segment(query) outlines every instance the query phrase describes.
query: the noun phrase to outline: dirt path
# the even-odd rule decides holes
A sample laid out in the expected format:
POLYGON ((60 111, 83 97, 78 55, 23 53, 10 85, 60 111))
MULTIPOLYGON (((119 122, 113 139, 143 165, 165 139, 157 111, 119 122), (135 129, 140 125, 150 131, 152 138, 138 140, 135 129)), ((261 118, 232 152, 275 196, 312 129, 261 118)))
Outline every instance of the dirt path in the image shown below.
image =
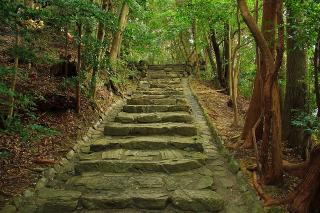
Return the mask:
POLYGON ((215 212, 236 213, 261 212, 261 206, 254 202, 250 203, 244 199, 249 191, 238 184, 236 175, 228 170, 228 163, 218 151, 214 143, 210 128, 207 123, 202 111, 192 94, 185 76, 185 66, 175 65, 158 66, 154 65, 149 67, 147 78, 140 82, 138 90, 128 99, 126 104, 115 107, 114 118, 109 118, 91 132, 92 137, 87 142, 82 144, 78 153, 71 152, 64 163, 59 167, 51 170, 53 174, 57 173, 53 179, 37 185, 35 190, 29 190, 24 193, 24 197, 3 209, 7 212, 130 212, 215 212))

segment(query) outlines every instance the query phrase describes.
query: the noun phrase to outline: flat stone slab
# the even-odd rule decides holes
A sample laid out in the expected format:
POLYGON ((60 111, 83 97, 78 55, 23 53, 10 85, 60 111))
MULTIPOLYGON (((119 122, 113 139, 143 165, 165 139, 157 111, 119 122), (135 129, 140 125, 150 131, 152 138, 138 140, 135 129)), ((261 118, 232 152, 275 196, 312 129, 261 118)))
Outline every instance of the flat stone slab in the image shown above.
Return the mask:
POLYGON ((193 117, 189 113, 185 112, 168 112, 148 113, 130 113, 120 112, 116 118, 115 119, 116 122, 125 123, 156 123, 171 122, 175 122, 190 123, 193 121, 193 117))
POLYGON ((160 89, 162 90, 138 90, 133 93, 135 95, 168 95, 166 96, 171 95, 183 95, 183 91, 181 90, 166 90, 160 89))
POLYGON ((149 161, 139 161, 117 160, 89 160, 81 161, 75 165, 75 171, 79 174, 85 172, 94 172, 92 171, 107 172, 121 173, 128 172, 160 172, 169 173, 185 171, 194 169, 202 167, 202 163, 195 159, 177 159, 175 160, 149 161))
POLYGON ((196 151, 203 152, 203 146, 201 141, 196 137, 174 136, 142 136, 138 137, 130 136, 125 137, 107 137, 94 141, 90 146, 90 150, 93 152, 97 152, 106 150, 111 149, 117 149, 121 148, 134 150, 135 149, 142 149, 140 150, 146 149, 150 150, 165 149, 179 149, 189 151, 196 151))
POLYGON ((174 73, 169 73, 161 72, 163 73, 157 72, 149 72, 147 75, 148 78, 151 79, 161 79, 172 78, 176 78, 183 77, 183 73, 175 72, 177 73, 172 72, 174 73))
POLYGON ((123 107, 123 111, 125 112, 134 113, 144 113, 161 112, 180 112, 178 111, 187 112, 191 112, 191 107, 188 105, 126 105, 123 107))
POLYGON ((189 211, 201 212, 202 211, 217 212, 223 210, 224 206, 224 202, 221 196, 216 193, 216 192, 209 190, 176 190, 172 195, 172 201, 173 205, 182 210, 189 211))
POLYGON ((92 210, 99 209, 126 208, 131 207, 147 209, 162 209, 166 208, 169 197, 167 194, 160 191, 158 192, 154 192, 146 190, 132 190, 134 191, 112 192, 106 192, 99 194, 91 194, 83 195, 81 199, 83 206, 87 209, 92 210))
POLYGON ((207 159, 207 156, 200 152, 185 151, 177 149, 172 149, 150 150, 143 149, 143 150, 120 149, 119 149, 113 149, 100 152, 95 152, 87 154, 80 154, 79 157, 80 160, 119 160, 136 161, 140 162, 147 161, 151 161, 153 162, 165 160, 176 160, 188 158, 195 159, 202 162, 207 159))
MULTIPOLYGON (((184 98, 184 96, 183 95, 179 95, 165 94, 148 94, 134 93, 132 96, 132 98, 136 98, 153 99, 157 99, 174 98, 184 98)), ((145 92, 147 92, 146 90, 145 92)))
POLYGON ((149 79, 148 82, 153 83, 159 83, 163 84, 161 83, 174 84, 180 84, 181 82, 181 78, 176 78, 172 77, 174 78, 168 78, 168 77, 165 79, 149 79))
POLYGON ((184 98, 166 98, 158 99, 160 98, 154 99, 152 99, 148 97, 145 98, 139 97, 135 98, 132 98, 128 100, 127 99, 127 104, 130 105, 187 105, 187 100, 184 98))
POLYGON ((79 200, 81 195, 81 192, 77 191, 67 190, 54 189, 46 188, 42 188, 38 193, 37 202, 36 200, 36 205, 38 205, 38 210, 37 212, 55 213, 56 212, 71 212, 76 210, 78 205, 79 200))
POLYGON ((95 190, 97 191, 124 190, 133 190, 148 189, 151 191, 153 191, 161 189, 168 193, 175 190, 180 189, 192 189, 197 190, 206 189, 210 189, 214 186, 214 181, 212 176, 197 173, 197 170, 192 170, 195 172, 187 176, 184 174, 147 173, 146 174, 124 173, 119 173, 115 174, 111 173, 90 173, 79 176, 73 177, 67 181, 67 184, 70 189, 75 189, 83 191, 83 192, 95 190))
POLYGON ((157 88, 172 89, 181 90, 183 89, 180 84, 174 84, 158 83, 149 83, 149 88, 157 88))
POLYGON ((193 124, 179 123, 163 123, 141 124, 126 124, 113 122, 106 125, 104 130, 104 134, 107 135, 114 136, 137 135, 161 135, 159 134, 168 135, 176 135, 189 136, 193 136, 197 135, 197 129, 193 124))

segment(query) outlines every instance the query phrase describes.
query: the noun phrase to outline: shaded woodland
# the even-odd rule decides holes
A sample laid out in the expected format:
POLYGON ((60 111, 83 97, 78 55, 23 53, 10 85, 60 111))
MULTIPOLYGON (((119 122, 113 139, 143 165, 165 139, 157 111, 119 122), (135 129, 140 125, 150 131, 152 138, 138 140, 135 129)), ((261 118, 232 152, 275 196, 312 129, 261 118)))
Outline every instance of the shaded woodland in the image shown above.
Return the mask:
POLYGON ((190 75, 202 89, 206 85, 227 98, 224 106, 232 110, 232 121, 225 121, 228 128, 240 130, 241 134, 235 136, 226 146, 243 163, 241 168, 267 208, 277 206, 294 213, 320 213, 320 148, 319 141, 320 93, 319 82, 320 60, 320 1, 314 0, 172 0, 1 0, 0 6, 0 105, 0 204, 4 203, 7 198, 21 193, 38 178, 39 174, 34 172, 39 165, 51 165, 71 147, 74 140, 81 137, 82 129, 96 119, 114 101, 125 97, 144 76, 149 64, 186 64, 190 75))

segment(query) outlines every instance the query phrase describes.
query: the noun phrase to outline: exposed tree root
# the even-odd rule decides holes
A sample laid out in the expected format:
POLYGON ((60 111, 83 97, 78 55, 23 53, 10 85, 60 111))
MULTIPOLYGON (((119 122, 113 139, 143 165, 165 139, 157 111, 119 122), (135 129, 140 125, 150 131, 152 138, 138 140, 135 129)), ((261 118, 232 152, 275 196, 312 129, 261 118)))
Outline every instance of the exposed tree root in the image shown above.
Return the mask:
POLYGON ((305 173, 308 167, 309 161, 305 161, 300 163, 291 163, 287 161, 283 160, 283 167, 284 171, 291 175, 302 178, 305 176, 305 173))
POLYGON ((55 161, 51 159, 43 159, 37 158, 39 159, 35 159, 34 162, 34 163, 46 165, 51 164, 55 164, 55 161))
POLYGON ((239 147, 242 149, 251 149, 253 146, 252 136, 252 132, 248 132, 248 134, 246 138, 245 137, 245 142, 239 147))
POLYGON ((265 193, 260 183, 260 181, 255 171, 253 173, 253 185, 256 190, 258 194, 264 201, 265 202, 269 201, 270 199, 271 201, 271 197, 265 193))

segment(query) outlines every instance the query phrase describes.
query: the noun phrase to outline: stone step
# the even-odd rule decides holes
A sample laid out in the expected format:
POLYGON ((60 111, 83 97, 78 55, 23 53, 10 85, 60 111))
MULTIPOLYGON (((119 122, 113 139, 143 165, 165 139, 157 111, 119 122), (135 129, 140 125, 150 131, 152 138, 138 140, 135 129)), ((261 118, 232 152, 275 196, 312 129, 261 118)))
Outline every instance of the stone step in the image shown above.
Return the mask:
POLYGON ((162 90, 137 90, 132 94, 137 94, 137 95, 141 94, 146 95, 182 95, 184 94, 183 91, 179 90, 166 90, 160 89, 162 90))
POLYGON ((99 194, 84 194, 81 198, 81 202, 84 208, 90 210, 94 210, 116 208, 120 209, 129 208, 136 208, 150 210, 165 210, 168 205, 172 205, 180 209, 185 211, 206 212, 215 212, 223 210, 224 206, 223 199, 216 192, 209 190, 177 190, 171 194, 168 194, 160 190, 153 191, 147 190, 136 190, 114 191, 106 192, 99 194))
POLYGON ((123 107, 123 111, 125 112, 132 113, 144 113, 161 112, 176 112, 180 111, 185 112, 191 112, 191 107, 188 105, 126 105, 123 107))
POLYGON ((32 197, 32 200, 26 200, 24 201, 26 205, 21 208, 19 212, 33 213, 34 212, 40 213, 73 212, 79 207, 80 200, 81 196, 81 192, 74 190, 55 189, 47 188, 42 188, 35 193, 38 196, 32 197))
POLYGON ((83 192, 59 189, 43 188, 37 192, 38 195, 36 199, 31 201, 26 201, 27 205, 22 212, 54 213, 59 212, 75 212, 79 209, 83 209, 83 211, 99 211, 108 212, 109 209, 118 209, 135 208, 147 210, 165 210, 168 206, 172 206, 183 211, 206 212, 216 212, 224 210, 224 202, 221 196, 215 192, 209 189, 201 190, 178 189, 170 193, 160 189, 155 190, 145 189, 137 189, 115 190, 105 191, 98 193, 94 191, 83 192))
POLYGON ((168 98, 177 99, 185 99, 183 95, 177 95, 161 94, 144 94, 135 92, 131 97, 131 98, 135 98, 150 99, 170 99, 168 98))
POLYGON ((149 79, 147 82, 155 84, 155 83, 159 83, 163 84, 161 83, 174 84, 181 84, 181 78, 167 78, 165 79, 149 79))
POLYGON ((177 70, 184 70, 186 69, 186 65, 184 64, 168 64, 166 65, 150 65, 148 66, 148 70, 156 71, 159 70, 168 70, 172 71, 177 70))
POLYGON ((163 89, 180 90, 184 90, 183 89, 180 83, 179 84, 177 83, 167 84, 169 83, 155 83, 143 81, 140 81, 139 86, 138 84, 138 89, 145 90, 160 88, 163 89))
POLYGON ((200 152, 190 151, 186 151, 178 149, 169 149, 149 150, 143 149, 141 150, 123 149, 115 149, 107 150, 99 152, 87 153, 83 153, 79 155, 79 160, 117 160, 136 161, 140 162, 147 161, 153 161, 153 162, 165 160, 173 160, 189 158, 196 159, 202 162, 208 157, 200 152))
POLYGON ((138 97, 136 98, 132 98, 127 100, 127 104, 130 105, 185 105, 187 104, 187 100, 184 98, 171 98, 155 99, 138 97))
POLYGON ((120 148, 133 150, 136 149, 141 149, 141 150, 145 149, 149 150, 166 149, 178 149, 188 151, 194 151, 203 152, 204 149, 202 143, 198 137, 173 136, 166 136, 160 135, 158 136, 144 136, 136 137, 132 136, 122 137, 107 137, 94 141, 90 146, 90 151, 94 152, 120 148))
POLYGON ((179 72, 165 73, 167 72, 148 72, 147 74, 147 78, 152 79, 164 79, 179 78, 184 77, 184 74, 179 72))
POLYGON ((159 134, 168 135, 173 135, 192 136, 197 135, 197 129, 193 124, 179 123, 163 123, 141 124, 125 124, 113 122, 107 124, 104 129, 104 134, 107 135, 115 136, 138 135, 161 135, 159 134))
POLYGON ((183 89, 181 85, 182 84, 174 84, 158 83, 149 83, 149 88, 157 88, 170 89, 181 90, 183 89))
POLYGON ((167 112, 147 113, 132 113, 120 112, 115 119, 116 122, 125 123, 154 123, 173 122, 188 123, 192 123, 193 119, 193 117, 189 114, 191 113, 183 112, 167 112))
POLYGON ((202 162, 198 161, 204 161, 204 159, 177 159, 175 160, 148 161, 124 160, 85 160, 81 161, 75 165, 75 170, 76 174, 80 174, 86 172, 105 172, 120 173, 135 172, 133 173, 150 172, 173 173, 177 172, 186 171, 202 167, 202 162))
POLYGON ((160 92, 182 92, 184 91, 183 88, 173 88, 169 87, 165 88, 150 88, 144 89, 146 88, 139 88, 138 86, 137 91, 145 91, 160 92))
POLYGON ((84 194, 81 198, 81 202, 84 208, 90 210, 99 210, 103 209, 105 213, 107 209, 120 209, 133 208, 153 210, 161 210, 166 208, 169 198, 168 194, 163 192, 160 190, 155 191, 143 190, 126 190, 124 191, 111 191, 105 192, 98 194, 94 193, 90 194, 84 194))
POLYGON ((84 173, 81 175, 72 177, 68 180, 66 184, 69 190, 73 190, 75 189, 84 192, 92 190, 100 191, 111 190, 131 190, 149 189, 150 191, 155 190, 161 189, 166 192, 170 192, 179 189, 199 190, 206 189, 215 189, 213 175, 211 171, 203 168, 188 171, 170 174, 162 173, 147 173, 143 174, 135 173, 108 173, 94 172, 84 173))

